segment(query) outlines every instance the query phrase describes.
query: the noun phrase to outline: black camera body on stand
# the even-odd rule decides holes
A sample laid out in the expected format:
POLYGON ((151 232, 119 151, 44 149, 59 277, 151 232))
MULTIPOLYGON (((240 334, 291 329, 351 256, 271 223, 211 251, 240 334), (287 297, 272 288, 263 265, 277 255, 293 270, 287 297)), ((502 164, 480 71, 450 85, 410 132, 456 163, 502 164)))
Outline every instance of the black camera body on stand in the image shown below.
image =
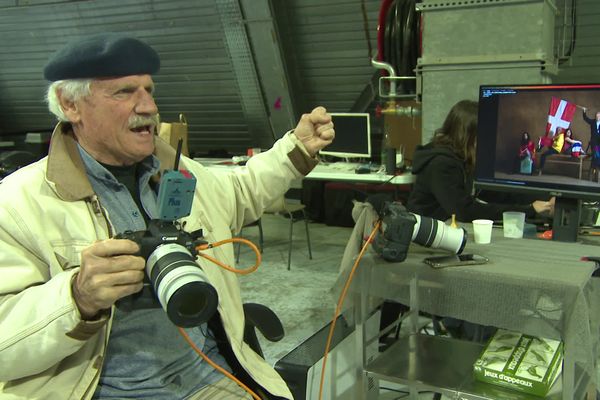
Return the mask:
POLYGON ((405 260, 411 241, 426 247, 439 248, 450 251, 455 254, 461 254, 467 242, 467 232, 462 228, 453 228, 438 220, 408 212, 400 202, 386 201, 373 196, 366 200, 375 208, 382 222, 381 231, 375 238, 373 242, 373 249, 385 260, 391 262, 401 262, 405 260))

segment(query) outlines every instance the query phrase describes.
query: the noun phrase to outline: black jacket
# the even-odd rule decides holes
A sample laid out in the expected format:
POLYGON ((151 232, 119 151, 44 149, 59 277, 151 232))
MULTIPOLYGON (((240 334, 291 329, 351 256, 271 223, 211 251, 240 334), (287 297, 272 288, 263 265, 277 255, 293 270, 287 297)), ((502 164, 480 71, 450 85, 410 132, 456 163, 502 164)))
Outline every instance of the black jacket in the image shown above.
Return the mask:
MULTIPOLYGON (((475 219, 485 218, 483 219, 501 220, 503 211, 524 211, 530 217, 535 215, 535 211, 531 205, 526 205, 491 203, 485 204, 476 200, 472 194, 473 181, 472 176, 468 175, 465 169, 464 162, 453 153, 448 147, 433 147, 431 143, 424 146, 418 146, 414 154, 412 174, 416 174, 416 181, 410 194, 407 207, 410 212, 444 221, 450 218, 452 214, 456 214, 456 220, 464 222, 470 222, 475 219)), ((503 195, 497 195, 498 199, 503 195)))

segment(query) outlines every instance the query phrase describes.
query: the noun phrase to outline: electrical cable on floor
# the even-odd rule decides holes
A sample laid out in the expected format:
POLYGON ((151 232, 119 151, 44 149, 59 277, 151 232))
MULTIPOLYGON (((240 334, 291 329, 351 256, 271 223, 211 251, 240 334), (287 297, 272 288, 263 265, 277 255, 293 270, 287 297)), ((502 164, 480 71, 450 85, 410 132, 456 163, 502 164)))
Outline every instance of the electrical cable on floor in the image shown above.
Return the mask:
POLYGON ((339 298, 330 327, 326 343, 322 366, 318 399, 321 400, 322 398, 327 359, 330 348, 337 319, 341 312, 342 306, 356 270, 369 245, 378 231, 381 225, 381 220, 378 220, 368 238, 362 247, 350 271, 339 298))
MULTIPOLYGON (((203 257, 224 269, 231 272, 244 275, 252 273, 257 269, 261 262, 261 255, 259 250, 256 245, 247 239, 239 238, 232 238, 213 243, 199 245, 196 248, 199 257, 203 257), (229 266, 212 257, 202 253, 201 251, 220 246, 227 243, 232 243, 234 242, 239 242, 248 245, 254 252, 256 256, 256 262, 252 267, 244 269, 236 269, 229 266)), ((218 365, 202 352, 191 339, 187 333, 183 328, 178 327, 179 332, 194 351, 211 366, 233 381, 248 393, 256 400, 260 400, 262 399, 247 386, 230 373, 218 365)))
POLYGON ((210 365, 218 371, 225 375, 227 377, 232 380, 246 391, 256 400, 261 400, 261 398, 248 387, 234 376, 230 373, 215 363, 202 352, 195 344, 184 329, 180 327, 177 327, 180 333, 196 353, 210 365))

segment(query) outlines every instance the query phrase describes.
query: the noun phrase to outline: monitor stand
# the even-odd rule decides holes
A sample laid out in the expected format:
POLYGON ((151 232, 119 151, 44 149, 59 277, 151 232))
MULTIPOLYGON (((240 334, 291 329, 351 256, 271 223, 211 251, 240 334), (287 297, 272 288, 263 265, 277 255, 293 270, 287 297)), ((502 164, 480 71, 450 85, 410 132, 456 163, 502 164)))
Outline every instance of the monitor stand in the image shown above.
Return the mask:
POLYGON ((553 220, 552 235, 553 240, 565 242, 577 242, 581 210, 581 200, 572 198, 567 198, 557 197, 556 200, 553 220))

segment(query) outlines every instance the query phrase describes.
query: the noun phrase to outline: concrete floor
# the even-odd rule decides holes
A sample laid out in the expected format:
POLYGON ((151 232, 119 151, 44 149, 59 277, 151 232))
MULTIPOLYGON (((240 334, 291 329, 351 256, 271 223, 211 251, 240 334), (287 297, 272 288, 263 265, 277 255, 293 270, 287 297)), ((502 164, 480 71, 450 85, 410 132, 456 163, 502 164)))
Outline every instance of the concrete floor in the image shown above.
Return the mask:
MULTIPOLYGON (((309 260, 304 221, 296 222, 294 226, 291 270, 287 270, 289 219, 276 215, 265 215, 263 219, 264 239, 263 261, 255 273, 240 277, 244 302, 257 302, 268 306, 281 318, 285 331, 285 338, 277 343, 262 342, 266 360, 271 363, 275 362, 315 332, 332 320, 336 300, 330 290, 336 278, 343 251, 352 229, 328 226, 316 223, 309 223, 313 259, 309 260)), ((255 261, 253 253, 247 248, 242 247, 239 264, 240 268, 253 265, 255 261)), ((244 237, 258 244, 258 228, 249 227, 242 232, 244 237)))
MULTIPOLYGON (((313 259, 309 260, 303 221, 294 224, 293 246, 291 269, 287 270, 289 220, 281 216, 273 215, 265 215, 262 221, 264 232, 264 247, 262 264, 255 273, 240 277, 243 300, 247 302, 257 302, 268 306, 277 313, 284 326, 285 338, 277 343, 268 342, 259 335, 266 360, 272 365, 332 320, 337 298, 330 292, 338 274, 339 265, 352 228, 333 227, 318 223, 309 223, 313 259)), ((409 398, 402 386, 393 383, 381 382, 380 399, 392 399, 409 398)), ((253 253, 247 248, 242 247, 238 268, 254 265, 255 260, 253 253)), ((242 236, 258 244, 258 229, 254 227, 247 227, 242 236)), ((424 392, 418 399, 431 399, 433 394, 424 392)))

